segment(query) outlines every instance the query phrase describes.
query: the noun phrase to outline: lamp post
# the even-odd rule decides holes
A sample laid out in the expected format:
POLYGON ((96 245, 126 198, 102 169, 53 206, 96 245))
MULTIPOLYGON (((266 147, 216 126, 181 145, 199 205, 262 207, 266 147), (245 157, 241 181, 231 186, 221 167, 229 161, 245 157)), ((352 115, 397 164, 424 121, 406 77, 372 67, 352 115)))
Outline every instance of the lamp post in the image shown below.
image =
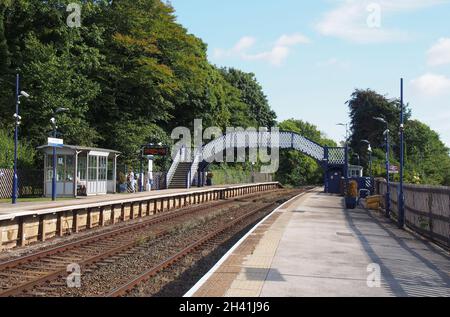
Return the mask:
POLYGON ((345 143, 349 142, 348 141, 349 135, 348 124, 344 123, 346 124, 342 123, 339 123, 336 125, 345 127, 346 132, 345 143))
POLYGON ((349 135, 348 124, 340 123, 339 123, 336 125, 345 127, 346 132, 345 143, 345 156, 344 169, 345 183, 347 189, 348 187, 348 147, 348 141, 349 135))
POLYGON ((372 178, 372 150, 370 142, 367 140, 361 140, 361 143, 367 144, 368 145, 369 161, 369 177, 372 178))
POLYGON ((404 110, 403 87, 403 78, 401 78, 400 86, 401 94, 401 99, 400 104, 401 102, 400 123, 400 187, 398 199, 399 204, 398 205, 398 227, 403 230, 405 222, 404 201, 403 185, 404 169, 404 110))
POLYGON ((144 191, 143 188, 143 162, 144 150, 145 146, 143 146, 142 148, 141 146, 140 166, 139 183, 139 192, 143 192, 144 191))
MULTIPOLYGON (((53 165, 52 186, 52 201, 56 201, 56 166, 57 162, 56 153, 56 146, 54 143, 53 148, 53 165)), ((57 108, 53 113, 53 115, 50 121, 53 127, 53 137, 57 139, 57 128, 58 128, 56 124, 56 115, 59 113, 64 112, 68 110, 67 108, 57 108)))
POLYGON ((388 123, 384 118, 378 117, 374 117, 374 120, 378 121, 386 125, 386 129, 383 134, 385 138, 386 148, 386 170, 387 190, 385 200, 386 207, 385 216, 390 219, 390 169, 389 154, 390 150, 389 141, 389 132, 388 123))
POLYGON ((251 182, 253 183, 255 182, 255 178, 254 169, 255 162, 251 162, 251 182))
POLYGON ((17 200, 18 190, 18 186, 17 163, 18 141, 18 130, 20 123, 21 118, 19 114, 19 110, 20 100, 21 97, 30 98, 29 94, 24 91, 19 91, 19 82, 20 78, 18 73, 16 76, 16 107, 14 115, 13 115, 15 123, 14 142, 14 169, 12 195, 12 204, 16 204, 17 200))

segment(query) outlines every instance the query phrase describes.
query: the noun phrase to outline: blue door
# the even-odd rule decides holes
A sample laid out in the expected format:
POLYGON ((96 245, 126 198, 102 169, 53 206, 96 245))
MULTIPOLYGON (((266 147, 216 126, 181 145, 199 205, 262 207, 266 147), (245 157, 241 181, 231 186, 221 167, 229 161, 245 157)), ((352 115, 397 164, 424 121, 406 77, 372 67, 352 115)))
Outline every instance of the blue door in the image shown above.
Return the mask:
POLYGON ((340 193, 340 188, 341 178, 343 175, 342 171, 338 169, 332 169, 328 171, 328 179, 329 193, 338 194, 340 193))

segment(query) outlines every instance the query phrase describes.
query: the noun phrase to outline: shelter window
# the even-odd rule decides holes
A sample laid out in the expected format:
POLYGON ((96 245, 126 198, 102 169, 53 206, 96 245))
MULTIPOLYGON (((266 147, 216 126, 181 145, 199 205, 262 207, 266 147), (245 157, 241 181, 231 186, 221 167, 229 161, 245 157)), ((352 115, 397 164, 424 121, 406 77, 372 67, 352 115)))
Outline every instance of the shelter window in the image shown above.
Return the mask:
POLYGON ((98 157, 96 156, 89 156, 88 173, 88 180, 91 181, 97 181, 97 167, 98 163, 97 161, 98 157))
POLYGON ((81 181, 86 181, 86 171, 87 157, 83 156, 80 156, 78 159, 78 169, 77 167, 78 175, 78 180, 81 181))

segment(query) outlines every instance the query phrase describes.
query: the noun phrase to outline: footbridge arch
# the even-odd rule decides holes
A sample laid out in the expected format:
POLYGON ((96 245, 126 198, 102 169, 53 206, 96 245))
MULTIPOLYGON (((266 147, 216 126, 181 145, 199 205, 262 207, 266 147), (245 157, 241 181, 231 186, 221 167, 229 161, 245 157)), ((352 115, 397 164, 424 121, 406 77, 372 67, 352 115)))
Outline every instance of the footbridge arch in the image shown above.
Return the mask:
POLYGON ((237 131, 233 132, 229 132, 196 149, 192 149, 180 148, 174 157, 172 165, 167 176, 167 181, 168 187, 190 187, 195 181, 196 175, 200 175, 211 162, 227 150, 242 149, 268 148, 275 149, 294 149, 314 159, 324 170, 324 174, 325 192, 336 193, 339 191, 339 184, 341 177, 345 175, 345 168, 348 159, 344 147, 331 147, 323 146, 295 132, 289 131, 273 131, 269 132, 247 131, 237 131))

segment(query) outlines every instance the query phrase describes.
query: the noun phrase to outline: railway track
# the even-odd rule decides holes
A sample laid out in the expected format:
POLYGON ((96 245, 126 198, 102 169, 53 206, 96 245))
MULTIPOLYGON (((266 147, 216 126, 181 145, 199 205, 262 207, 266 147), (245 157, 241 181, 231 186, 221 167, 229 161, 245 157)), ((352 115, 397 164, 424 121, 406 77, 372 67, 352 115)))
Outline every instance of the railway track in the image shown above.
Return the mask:
POLYGON ((274 190, 264 194, 258 193, 244 196, 240 198, 227 201, 222 201, 201 206, 189 207, 138 223, 97 235, 60 245, 12 260, 0 263, 0 296, 31 295, 40 293, 32 290, 40 285, 46 285, 53 281, 59 281, 67 275, 67 265, 71 263, 78 263, 83 270, 93 264, 112 259, 112 261, 122 254, 127 254, 129 250, 139 251, 140 245, 151 239, 155 245, 162 239, 170 234, 170 230, 157 228, 148 234, 149 229, 159 225, 167 227, 174 224, 175 219, 179 221, 188 216, 196 215, 227 207, 231 210, 238 203, 251 204, 252 199, 264 195, 277 194, 281 190, 274 190))
POLYGON ((105 296, 110 297, 117 297, 126 295, 141 283, 158 274, 158 273, 176 263, 190 253, 197 251, 197 249, 208 243, 211 243, 227 230, 239 224, 257 213, 268 209, 277 205, 277 203, 270 203, 262 207, 251 210, 253 211, 248 212, 235 220, 219 228, 213 232, 192 243, 177 253, 148 270, 137 276, 130 281, 116 289, 115 289, 105 296))

